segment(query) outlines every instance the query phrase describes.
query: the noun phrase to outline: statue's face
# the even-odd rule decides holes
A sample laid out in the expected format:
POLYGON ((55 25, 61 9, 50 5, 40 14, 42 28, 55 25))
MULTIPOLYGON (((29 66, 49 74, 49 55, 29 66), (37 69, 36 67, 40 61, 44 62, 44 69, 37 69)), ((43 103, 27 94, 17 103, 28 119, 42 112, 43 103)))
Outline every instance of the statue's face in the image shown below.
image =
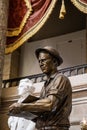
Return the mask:
POLYGON ((38 59, 40 67, 43 73, 47 74, 47 75, 51 74, 54 70, 55 67, 54 64, 52 56, 48 53, 44 52, 40 52, 39 55, 38 59))

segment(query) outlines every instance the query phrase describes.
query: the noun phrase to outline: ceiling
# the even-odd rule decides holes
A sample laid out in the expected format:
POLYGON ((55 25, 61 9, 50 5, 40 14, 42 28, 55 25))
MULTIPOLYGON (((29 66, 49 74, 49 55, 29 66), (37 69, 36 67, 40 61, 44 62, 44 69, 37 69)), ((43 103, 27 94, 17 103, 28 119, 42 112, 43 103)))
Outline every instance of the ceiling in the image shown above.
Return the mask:
POLYGON ((58 0, 55 7, 52 12, 46 23, 44 25, 31 39, 28 40, 30 41, 34 41, 48 38, 56 36, 59 36, 64 34, 78 31, 86 28, 86 14, 85 14, 77 9, 71 2, 70 0, 65 0, 66 12, 65 18, 63 20, 59 19, 59 15, 61 4, 61 0, 58 0))

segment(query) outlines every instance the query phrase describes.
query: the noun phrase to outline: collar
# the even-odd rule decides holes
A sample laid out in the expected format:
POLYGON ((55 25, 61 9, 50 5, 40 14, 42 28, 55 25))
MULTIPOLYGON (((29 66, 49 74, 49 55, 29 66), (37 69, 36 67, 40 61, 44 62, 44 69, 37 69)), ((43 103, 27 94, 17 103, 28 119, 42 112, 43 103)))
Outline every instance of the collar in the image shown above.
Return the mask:
POLYGON ((56 72, 55 73, 51 75, 49 79, 51 79, 55 78, 55 77, 58 73, 58 71, 56 72))
POLYGON ((58 71, 53 74, 48 78, 47 79, 45 83, 45 85, 49 84, 49 82, 55 78, 58 73, 58 71))

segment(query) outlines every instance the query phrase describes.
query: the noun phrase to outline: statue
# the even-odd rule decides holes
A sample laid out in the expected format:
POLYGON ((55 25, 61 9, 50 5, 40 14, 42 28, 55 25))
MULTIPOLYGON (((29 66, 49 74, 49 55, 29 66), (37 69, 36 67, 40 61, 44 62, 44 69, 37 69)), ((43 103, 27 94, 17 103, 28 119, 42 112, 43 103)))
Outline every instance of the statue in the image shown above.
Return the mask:
MULTIPOLYGON (((17 115, 19 114, 15 115, 14 113, 12 116, 10 112, 10 114, 11 116, 8 118, 8 125, 10 129, 11 130, 35 130, 35 123, 32 121, 28 119, 29 118, 25 116, 28 115, 28 113, 24 113, 17 115)), ((21 103, 23 101, 24 97, 27 93, 29 94, 33 92, 35 89, 33 86, 33 85, 32 81, 26 78, 27 79, 24 79, 20 80, 18 88, 18 93, 20 96, 19 101, 18 99, 18 103, 21 103)))
POLYGON ((41 91, 40 98, 37 100, 30 103, 20 103, 12 104, 9 108, 9 112, 15 113, 19 113, 22 111, 28 111, 36 114, 38 116, 32 121, 35 121, 37 130, 69 130, 70 124, 69 118, 72 108, 72 90, 70 82, 68 78, 64 75, 58 72, 58 68, 57 67, 61 65, 63 63, 63 59, 62 58, 57 50, 49 46, 45 46, 47 47, 44 47, 36 49, 35 53, 39 63, 41 69, 43 73, 45 73, 47 77, 47 79, 41 91))

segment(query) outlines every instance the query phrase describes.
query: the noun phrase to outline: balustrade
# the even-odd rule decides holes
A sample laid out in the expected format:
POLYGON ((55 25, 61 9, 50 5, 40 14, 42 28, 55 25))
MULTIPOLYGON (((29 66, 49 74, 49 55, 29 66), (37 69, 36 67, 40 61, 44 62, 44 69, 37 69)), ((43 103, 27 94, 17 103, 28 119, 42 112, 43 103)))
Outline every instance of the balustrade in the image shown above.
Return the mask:
MULTIPOLYGON (((44 74, 35 74, 37 75, 33 75, 22 77, 17 78, 13 79, 3 80, 2 87, 2 88, 6 88, 14 86, 18 86, 20 80, 26 78, 28 78, 32 80, 33 82, 33 83, 45 81, 46 79, 46 75, 44 74)), ((87 64, 82 64, 84 65, 80 65, 66 68, 59 70, 59 73, 63 73, 65 75, 69 77, 72 76, 80 74, 82 74, 86 73, 87 65, 87 64)))

